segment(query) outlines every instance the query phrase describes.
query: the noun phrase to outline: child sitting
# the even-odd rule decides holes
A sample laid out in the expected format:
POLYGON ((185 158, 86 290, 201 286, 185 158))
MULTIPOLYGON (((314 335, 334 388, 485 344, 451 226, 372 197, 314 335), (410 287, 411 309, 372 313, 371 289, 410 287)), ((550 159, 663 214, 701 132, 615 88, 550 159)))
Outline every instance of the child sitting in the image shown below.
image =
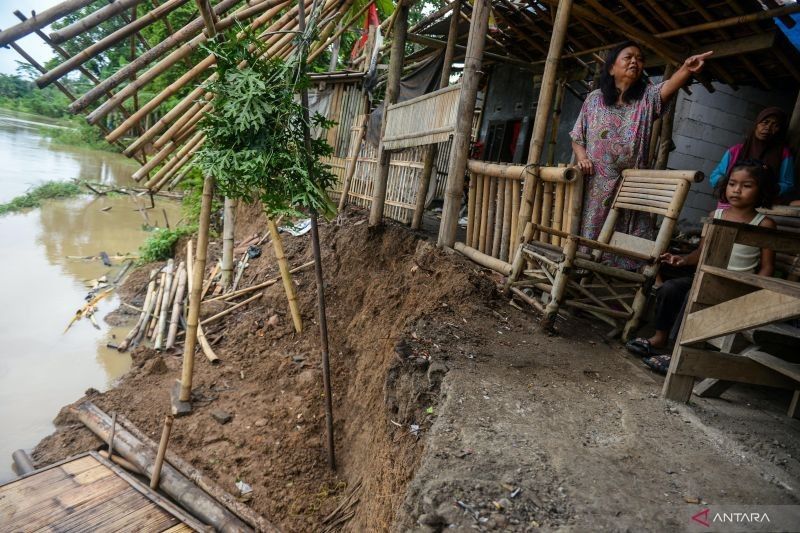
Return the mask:
MULTIPOLYGON (((714 218, 775 229, 775 221, 755 211, 759 207, 771 207, 775 193, 769 169, 759 161, 746 160, 737 163, 726 178, 717 186, 720 201, 730 205, 726 208, 716 210, 709 215, 714 218)), ((689 289, 691 288, 693 275, 667 280, 657 291, 655 315, 655 333, 647 339, 638 338, 628 342, 625 347, 631 352, 644 357, 645 364, 665 375, 669 365, 670 355, 657 355, 656 350, 667 347, 668 339, 676 336, 680 318, 683 314, 689 289)), ((755 273, 768 277, 773 274, 775 254, 772 250, 738 244, 734 244, 727 268, 734 271, 755 273)), ((663 264, 672 267, 697 266, 703 244, 701 239, 698 249, 685 256, 664 253, 660 258, 663 264)))

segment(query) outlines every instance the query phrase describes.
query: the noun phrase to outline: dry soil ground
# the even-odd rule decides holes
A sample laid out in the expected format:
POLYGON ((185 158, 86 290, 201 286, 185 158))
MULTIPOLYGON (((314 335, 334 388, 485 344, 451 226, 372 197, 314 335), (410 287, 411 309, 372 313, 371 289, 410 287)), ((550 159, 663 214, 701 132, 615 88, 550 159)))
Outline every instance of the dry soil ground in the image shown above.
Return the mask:
MULTIPOLYGON (((306 329, 301 335, 293 333, 280 283, 268 288, 261 299, 208 329, 223 364, 214 367, 198 354, 192 415, 176 420, 171 448, 233 492, 237 478, 254 485, 251 505, 285 531, 321 531, 326 517, 355 490, 357 503, 340 515, 347 530, 531 530, 682 530, 700 503, 798 504, 800 483, 800 422, 783 415, 790 396, 784 391, 736 387, 719 400, 696 399, 688 406, 669 404, 659 397, 662 380, 614 344, 606 344, 590 322, 572 318, 560 325, 561 336, 549 337, 537 331, 534 315, 514 308, 494 290, 495 277, 459 256, 436 249, 421 235, 392 224, 380 231, 366 228, 364 213, 350 211, 338 222, 323 226, 339 470, 331 474, 326 465, 313 272, 295 276, 306 329), (233 419, 223 426, 210 415, 215 410, 227 411, 233 419)), ((180 374, 180 351, 162 355, 141 346, 134 351, 135 368, 113 390, 89 397, 104 410, 121 412, 154 437, 168 408, 168 388, 180 374)), ((65 411, 58 417, 59 430, 36 448, 35 457, 42 465, 100 444, 65 411)), ((273 277, 277 269, 267 246, 261 258, 253 262, 240 287, 273 277)), ((311 259, 307 236, 285 240, 292 266, 311 259)), ((138 272, 130 278, 122 298, 140 304, 146 273, 138 272)), ((237 239, 264 231, 256 213, 243 213, 237 239)), ((207 315, 221 310, 209 305, 207 315)))

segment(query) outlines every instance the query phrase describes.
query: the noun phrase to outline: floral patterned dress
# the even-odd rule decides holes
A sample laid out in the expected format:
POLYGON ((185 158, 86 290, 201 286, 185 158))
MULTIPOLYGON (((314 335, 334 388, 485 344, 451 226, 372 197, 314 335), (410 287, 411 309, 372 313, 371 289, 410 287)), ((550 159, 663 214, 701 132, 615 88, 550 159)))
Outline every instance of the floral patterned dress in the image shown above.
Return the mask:
MULTIPOLYGON (((616 189, 621 179, 623 170, 631 168, 643 168, 647 166, 649 143, 654 121, 666 110, 666 105, 662 105, 660 90, 662 84, 655 85, 649 84, 646 89, 642 99, 628 104, 605 106, 601 90, 595 90, 588 95, 570 135, 573 141, 585 147, 589 159, 594 167, 595 175, 585 177, 584 198, 581 229, 581 235, 593 239, 597 238, 609 213, 616 189)), ((617 222, 616 230, 622 232, 650 239, 654 238, 654 227, 649 213, 627 212, 617 222)), ((619 258, 614 261, 616 267, 634 269, 640 264, 636 261, 619 258)))

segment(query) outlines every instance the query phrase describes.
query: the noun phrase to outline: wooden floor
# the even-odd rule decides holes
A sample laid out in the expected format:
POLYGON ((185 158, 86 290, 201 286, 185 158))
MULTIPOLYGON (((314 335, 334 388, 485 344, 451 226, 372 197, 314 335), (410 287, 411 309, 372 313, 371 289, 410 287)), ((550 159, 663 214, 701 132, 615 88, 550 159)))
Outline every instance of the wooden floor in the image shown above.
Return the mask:
POLYGON ((0 531, 41 531, 64 532, 107 531, 165 532, 174 533, 196 531, 185 523, 194 521, 178 518, 182 512, 104 458, 92 453, 42 469, 0 486, 0 531))

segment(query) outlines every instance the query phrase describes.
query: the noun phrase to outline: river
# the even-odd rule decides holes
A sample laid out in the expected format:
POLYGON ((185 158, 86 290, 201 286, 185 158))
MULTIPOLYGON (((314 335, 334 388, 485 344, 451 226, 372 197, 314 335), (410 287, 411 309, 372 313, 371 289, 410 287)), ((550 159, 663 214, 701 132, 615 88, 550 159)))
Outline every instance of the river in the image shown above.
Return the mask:
MULTIPOLYGON (((101 301, 95 314, 99 330, 86 320, 77 321, 66 333, 65 329, 77 309, 83 306, 90 281, 107 274, 110 280, 120 268, 121 260, 112 259, 113 267, 105 267, 101 261, 69 258, 94 256, 105 250, 110 256, 136 252, 149 233, 144 229, 145 215, 137 207, 149 205, 145 199, 134 200, 127 196, 101 197, 87 195, 65 200, 46 201, 41 208, 0 217, 0 292, 2 299, 0 310, 0 483, 12 478, 11 452, 19 448, 29 450, 54 429, 52 421, 63 406, 76 400, 90 387, 103 391, 130 368, 130 357, 105 346, 125 336, 129 328, 112 328, 102 319, 120 304, 116 295, 101 301)), ((0 203, 8 201, 44 181, 80 178, 90 181, 121 185, 133 185, 130 174, 139 166, 121 155, 54 144, 42 133, 45 120, 0 109, 0 203)), ((163 225, 165 213, 171 222, 178 222, 181 207, 175 202, 156 199, 156 208, 146 212, 151 225, 163 225)))

